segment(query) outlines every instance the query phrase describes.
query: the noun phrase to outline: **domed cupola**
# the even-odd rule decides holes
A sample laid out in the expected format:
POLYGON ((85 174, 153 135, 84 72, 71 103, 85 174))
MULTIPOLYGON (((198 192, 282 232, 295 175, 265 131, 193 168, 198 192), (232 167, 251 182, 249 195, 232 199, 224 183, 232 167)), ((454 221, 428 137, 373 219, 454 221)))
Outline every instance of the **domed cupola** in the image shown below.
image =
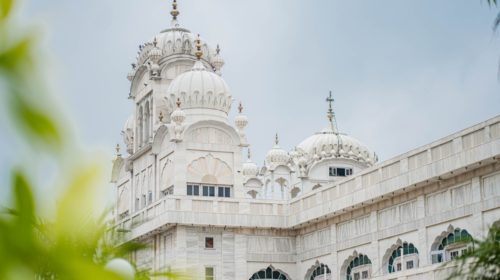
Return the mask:
POLYGON ((176 99, 180 99, 182 106, 187 115, 208 116, 213 116, 227 122, 227 116, 231 108, 232 100, 229 88, 222 77, 206 69, 201 60, 203 53, 201 49, 201 42, 198 37, 196 44, 197 51, 195 53, 198 59, 191 70, 184 73, 176 77, 170 84, 167 90, 167 101, 170 105, 170 108, 175 108, 176 99))
POLYGON ((131 81, 134 79, 136 72, 136 65, 137 64, 133 63, 131 64, 132 68, 128 74, 127 73, 127 78, 130 82, 131 81))
POLYGON ((225 62, 221 56, 220 53, 220 48, 218 44, 216 50, 216 55, 212 58, 211 62, 213 66, 216 73, 220 75, 221 75, 221 68, 224 66, 225 62))
POLYGON ((288 153, 284 150, 280 148, 278 134, 276 134, 274 147, 267 153, 266 158, 266 165, 267 165, 269 169, 274 169, 276 166, 281 165, 287 165, 289 161, 290 157, 288 153))
POLYGON ((250 153, 250 149, 248 149, 248 157, 247 161, 243 164, 242 173, 245 177, 250 178, 255 177, 257 176, 259 171, 258 167, 251 159, 250 153))
MULTIPOLYGON (((164 30, 157 34, 152 41, 139 46, 139 50, 137 58, 137 65, 140 66, 150 61, 154 64, 160 65, 162 59, 172 55, 181 56, 185 56, 185 58, 193 59, 196 51, 195 45, 196 37, 190 30, 180 27, 177 18, 180 13, 177 7, 177 1, 174 0, 172 4, 172 11, 169 13, 172 15, 172 19, 170 28, 164 30)), ((201 59, 207 63, 213 65, 212 62, 216 56, 218 56, 217 60, 223 59, 215 53, 217 51, 206 44, 202 44, 202 49, 203 53, 201 59)))
POLYGON ((362 166, 368 167, 374 164, 377 160, 377 156, 368 148, 358 140, 348 135, 338 131, 332 106, 333 99, 330 91, 330 96, 326 99, 329 103, 328 117, 329 123, 327 127, 321 131, 307 138, 298 145, 294 155, 299 166, 310 166, 319 161, 330 158, 331 159, 338 159, 351 160, 356 162, 362 166))

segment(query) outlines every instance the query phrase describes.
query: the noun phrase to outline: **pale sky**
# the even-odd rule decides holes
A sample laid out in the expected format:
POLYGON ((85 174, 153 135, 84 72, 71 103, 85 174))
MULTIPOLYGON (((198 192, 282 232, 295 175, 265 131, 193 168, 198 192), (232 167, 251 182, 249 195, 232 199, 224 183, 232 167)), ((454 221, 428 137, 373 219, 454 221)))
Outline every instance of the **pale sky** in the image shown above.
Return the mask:
MULTIPOLYGON (((262 164, 265 154, 272 146, 275 132, 279 133, 282 147, 288 151, 310 135, 326 126, 326 97, 329 90, 333 90, 335 100, 334 107, 340 130, 358 139, 377 153, 383 161, 500 114, 500 83, 497 77, 500 53, 500 38, 492 32, 492 23, 498 10, 489 8, 484 0, 371 1, 293 0, 179 0, 179 22, 181 26, 201 35, 212 47, 219 43, 226 63, 222 73, 235 100, 232 108, 231 123, 239 100, 243 102, 249 121, 247 133, 255 163, 262 164)), ((122 144, 120 132, 127 117, 132 111, 132 101, 128 99, 129 85, 126 75, 135 59, 138 46, 170 26, 170 0, 98 0, 76 1, 50 0, 25 0, 22 14, 38 26, 52 62, 46 71, 54 76, 66 115, 71 119, 84 147, 108 152, 111 158, 116 143, 122 144)), ((0 141, 0 156, 8 158, 12 156, 0 141)))

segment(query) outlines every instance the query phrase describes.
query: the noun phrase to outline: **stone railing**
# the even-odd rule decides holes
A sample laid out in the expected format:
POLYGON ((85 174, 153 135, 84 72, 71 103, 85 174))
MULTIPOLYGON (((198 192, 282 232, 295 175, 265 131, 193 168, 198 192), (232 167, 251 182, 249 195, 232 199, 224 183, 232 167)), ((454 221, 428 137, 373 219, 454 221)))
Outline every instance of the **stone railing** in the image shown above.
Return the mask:
POLYGON ((175 196, 167 196, 149 205, 140 211, 117 222, 117 227, 124 229, 131 230, 133 236, 138 236, 149 231, 166 225, 181 224, 190 225, 192 224, 210 226, 219 226, 259 228, 287 228, 286 218, 288 214, 287 202, 281 201, 257 201, 249 199, 244 200, 227 198, 214 198, 175 196))
POLYGON ((500 116, 494 118, 389 160, 380 163, 334 185, 320 189, 290 201, 278 201, 266 200, 173 196, 168 196, 117 222, 118 227, 132 230, 132 236, 138 236, 161 226, 176 224, 261 228, 282 228, 299 227, 308 222, 341 213, 350 209, 376 201, 419 184, 425 183, 461 172, 475 168, 482 164, 497 161, 500 157, 500 116))

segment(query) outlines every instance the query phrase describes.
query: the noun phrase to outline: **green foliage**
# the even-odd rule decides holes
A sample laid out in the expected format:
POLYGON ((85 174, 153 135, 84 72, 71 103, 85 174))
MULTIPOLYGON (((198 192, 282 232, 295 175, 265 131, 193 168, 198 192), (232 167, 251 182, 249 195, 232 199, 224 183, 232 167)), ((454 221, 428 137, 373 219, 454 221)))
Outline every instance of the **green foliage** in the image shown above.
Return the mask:
POLYGON ((448 278, 448 280, 455 279, 465 279, 488 280, 500 280, 500 226, 493 225, 490 229, 487 236, 484 240, 474 240, 472 248, 465 253, 448 264, 456 266, 451 274, 448 278))
MULTIPOLYGON (((497 30, 500 25, 500 12, 499 12, 496 17, 494 21, 493 28, 495 30, 497 30)), ((497 0, 487 0, 488 3, 490 7, 497 7, 497 0)))
MULTIPOLYGON (((101 165, 97 162, 86 162, 82 160, 75 166, 66 164, 60 155, 69 150, 63 148, 70 142, 64 138, 63 127, 54 116, 55 106, 50 100, 45 86, 36 79, 40 76, 37 70, 36 41, 33 34, 20 32, 12 16, 12 11, 15 7, 15 0, 0 0, 0 91, 0 105, 4 105, 7 110, 7 125, 12 126, 20 141, 32 148, 30 162, 33 162, 30 170, 37 167, 37 158, 35 153, 43 152, 55 160, 61 181, 66 186, 63 193, 55 197, 56 204, 54 213, 43 219, 39 211, 45 207, 33 192, 35 188, 26 169, 20 168, 12 170, 12 207, 0 209, 0 280, 33 279, 70 279, 119 280, 125 278, 117 273, 106 269, 105 265, 112 259, 129 257, 130 253, 144 248, 143 244, 132 242, 122 242, 124 232, 109 230, 104 214, 96 206, 96 198, 103 196, 101 165)), ((138 272, 136 279, 151 279, 151 272, 138 272)), ((175 279, 173 274, 161 274, 169 279, 175 279)), ((68 157, 77 157, 74 149, 68 157)))

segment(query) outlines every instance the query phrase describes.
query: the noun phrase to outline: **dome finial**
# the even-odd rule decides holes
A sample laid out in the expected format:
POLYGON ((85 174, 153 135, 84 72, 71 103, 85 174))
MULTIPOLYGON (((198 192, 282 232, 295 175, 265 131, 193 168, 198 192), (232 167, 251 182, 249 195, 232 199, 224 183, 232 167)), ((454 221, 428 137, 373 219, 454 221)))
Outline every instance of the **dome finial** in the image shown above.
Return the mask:
POLYGON ((219 46, 219 44, 217 44, 216 50, 216 54, 220 54, 220 50, 221 50, 219 46))
POLYGON ((196 50, 195 54, 198 60, 200 60, 203 54, 203 53, 201 49, 202 45, 201 44, 200 35, 198 34, 196 41, 196 50))
POLYGON ((328 121, 329 119, 330 128, 334 133, 338 133, 338 130, 336 125, 335 116, 332 106, 332 104, 334 101, 333 97, 332 96, 332 90, 331 92, 330 90, 329 95, 326 100, 329 104, 329 108, 327 113, 328 121))
POLYGON ((247 150, 247 157, 249 161, 251 158, 251 152, 249 147, 247 150))
POLYGON ((115 148, 116 152, 117 159, 119 157, 121 157, 120 149, 120 145, 118 143, 115 148))
POLYGON ((177 1, 175 0, 173 0, 172 7, 172 11, 170 13, 172 16, 173 21, 176 21, 177 20, 177 16, 181 13, 177 10, 177 1))
POLYGON ((278 133, 276 133, 275 136, 275 144, 278 145, 279 144, 279 140, 278 133))
POLYGON ((240 114, 242 113, 244 108, 243 108, 241 100, 239 103, 238 110, 240 114))
POLYGON ((176 104, 178 109, 179 107, 180 109, 181 103, 180 98, 177 98, 176 104))

